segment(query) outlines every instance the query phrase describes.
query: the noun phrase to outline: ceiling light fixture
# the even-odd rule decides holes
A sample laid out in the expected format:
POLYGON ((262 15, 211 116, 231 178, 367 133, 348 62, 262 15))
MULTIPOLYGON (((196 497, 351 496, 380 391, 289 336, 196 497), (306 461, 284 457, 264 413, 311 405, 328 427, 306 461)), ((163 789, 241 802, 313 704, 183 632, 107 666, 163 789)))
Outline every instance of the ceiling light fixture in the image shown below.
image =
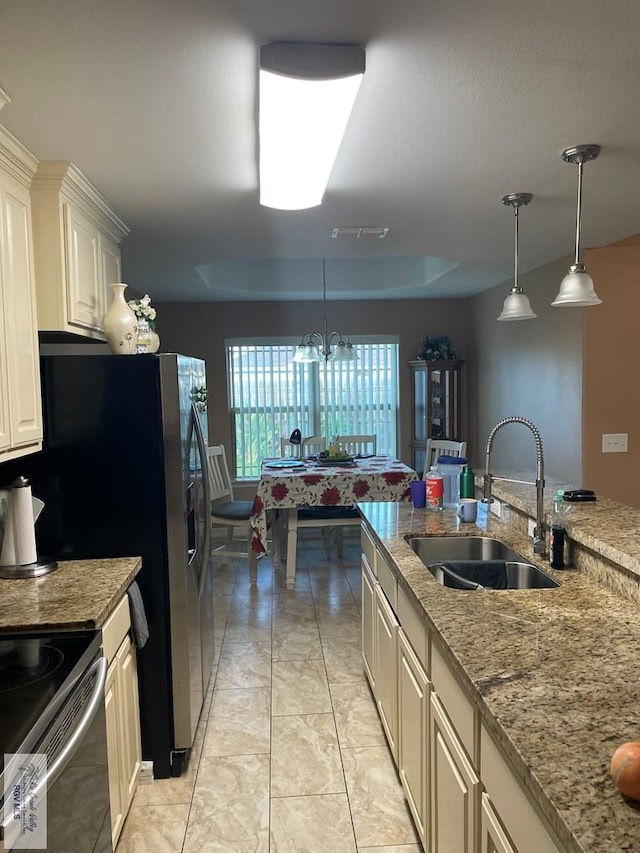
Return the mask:
POLYGON ((528 298, 518 283, 519 258, 518 254, 519 242, 519 208, 528 205, 534 197, 529 193, 513 193, 502 197, 502 204, 511 206, 514 211, 515 268, 514 277, 514 283, 509 295, 505 298, 502 311, 496 320, 501 321, 509 321, 535 319, 537 315, 532 311, 528 298))
POLYGON ((346 45, 291 43, 271 43, 260 46, 259 138, 260 142, 260 203, 265 206, 287 210, 306 209, 320 204, 365 70, 365 51, 357 45, 346 45))
POLYGON ((600 146, 595 144, 585 144, 569 148, 563 151, 561 157, 566 162, 577 164, 578 174, 576 227, 575 250, 575 261, 570 267, 568 273, 562 280, 558 294, 552 304, 553 306, 582 307, 600 304, 601 300, 596 294, 592 278, 587 272, 585 266, 580 260, 580 241, 583 167, 586 162, 596 159, 600 152, 600 146))
MULTIPOLYGON (((331 360, 336 361, 352 362, 357 360, 357 354, 355 349, 347 336, 338 331, 328 332, 327 318, 325 313, 322 332, 314 331, 303 336, 292 360, 297 363, 318 363, 331 360), (331 349, 332 344, 335 339, 335 349, 331 349)), ((322 263, 323 287, 323 303, 326 312, 326 276, 325 261, 323 258, 322 263)))

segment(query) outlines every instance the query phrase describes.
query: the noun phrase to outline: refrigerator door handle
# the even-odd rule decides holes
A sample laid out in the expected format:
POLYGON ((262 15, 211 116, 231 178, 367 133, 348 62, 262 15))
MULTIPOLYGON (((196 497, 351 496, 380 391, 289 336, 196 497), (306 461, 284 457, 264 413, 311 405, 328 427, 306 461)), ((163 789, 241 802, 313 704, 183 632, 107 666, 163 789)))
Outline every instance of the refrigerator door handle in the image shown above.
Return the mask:
POLYGON ((209 516, 211 504, 208 471, 208 464, 207 449, 201 424, 199 418, 198 411, 194 402, 191 402, 192 416, 200 458, 200 464, 203 480, 204 504, 204 511, 206 515, 203 526, 204 530, 201 553, 201 560, 198 597, 200 600, 205 585, 210 546, 211 524, 209 516))

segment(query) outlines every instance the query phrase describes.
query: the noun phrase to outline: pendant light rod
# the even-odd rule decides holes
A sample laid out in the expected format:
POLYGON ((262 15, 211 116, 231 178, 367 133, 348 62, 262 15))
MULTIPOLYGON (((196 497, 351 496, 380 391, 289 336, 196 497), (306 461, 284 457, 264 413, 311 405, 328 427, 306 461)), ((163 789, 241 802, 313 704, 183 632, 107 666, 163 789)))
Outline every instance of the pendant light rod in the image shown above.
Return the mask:
POLYGON ((502 205, 512 206, 514 210, 514 290, 520 291, 518 282, 519 270, 519 207, 526 206, 533 200, 533 195, 529 193, 513 193, 504 196, 502 199, 502 205))
POLYGON ((600 146, 596 144, 584 144, 565 149, 561 156, 563 161, 578 165, 577 200, 576 211, 575 254, 575 266, 581 266, 580 255, 581 221, 582 201, 583 166, 587 162, 596 159, 600 152, 600 146))

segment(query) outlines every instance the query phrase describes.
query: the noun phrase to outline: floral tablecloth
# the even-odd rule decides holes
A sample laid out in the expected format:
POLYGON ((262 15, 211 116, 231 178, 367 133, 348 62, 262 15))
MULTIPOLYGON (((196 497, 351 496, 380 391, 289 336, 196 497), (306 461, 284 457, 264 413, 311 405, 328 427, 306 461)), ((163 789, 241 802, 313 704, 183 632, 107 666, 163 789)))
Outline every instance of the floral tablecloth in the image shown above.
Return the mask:
POLYGON ((321 466, 311 461, 305 461, 303 467, 281 468, 268 468, 268 460, 263 464, 250 522, 253 529, 251 549, 259 554, 266 550, 267 524, 266 514, 268 510, 307 506, 353 506, 359 502, 408 500, 410 482, 418 478, 415 471, 403 463, 391 457, 376 456, 356 460, 353 466, 345 467, 321 466))

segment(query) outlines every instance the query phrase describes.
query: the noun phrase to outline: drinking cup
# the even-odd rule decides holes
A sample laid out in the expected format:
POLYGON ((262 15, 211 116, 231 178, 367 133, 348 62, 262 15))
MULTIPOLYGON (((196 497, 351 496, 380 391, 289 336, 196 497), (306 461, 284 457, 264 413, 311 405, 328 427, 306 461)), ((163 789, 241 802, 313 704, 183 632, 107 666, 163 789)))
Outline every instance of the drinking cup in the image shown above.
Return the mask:
POLYGON ((460 518, 462 522, 475 522, 477 517, 477 499, 473 498, 466 498, 460 500, 458 505, 457 512, 458 517, 460 518))
POLYGON ((426 504, 426 484, 424 480, 411 481, 410 488, 410 493, 414 508, 425 508, 426 504))

